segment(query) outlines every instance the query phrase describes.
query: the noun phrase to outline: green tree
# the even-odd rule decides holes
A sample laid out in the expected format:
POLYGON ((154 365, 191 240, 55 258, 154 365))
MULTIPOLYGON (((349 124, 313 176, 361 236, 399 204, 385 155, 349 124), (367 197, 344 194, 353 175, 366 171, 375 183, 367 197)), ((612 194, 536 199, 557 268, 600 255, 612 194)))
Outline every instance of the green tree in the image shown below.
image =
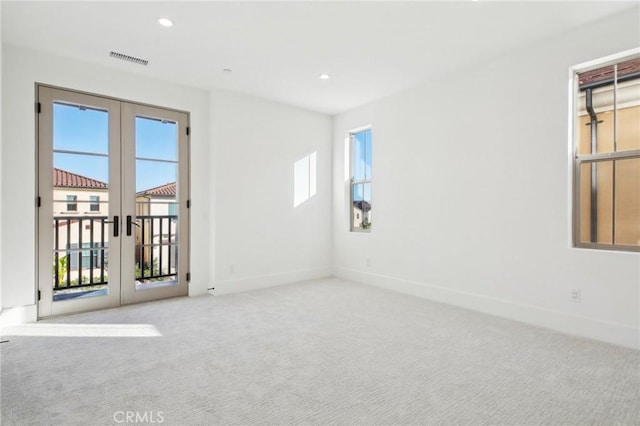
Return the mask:
POLYGON ((143 270, 138 262, 135 266, 135 279, 141 278, 145 280, 148 280, 152 282, 158 281, 163 279, 153 278, 146 278, 149 277, 155 276, 160 274, 159 264, 158 263, 158 259, 154 258, 150 267, 149 263, 145 263, 143 270))
POLYGON ((67 256, 63 256, 58 259, 57 265, 56 266, 54 257, 54 263, 53 267, 55 274, 57 268, 58 286, 63 287, 67 285, 66 278, 67 270, 68 270, 67 266, 68 258, 67 256))
POLYGON ((371 227, 371 223, 366 216, 364 216, 361 225, 362 229, 370 229, 371 227))

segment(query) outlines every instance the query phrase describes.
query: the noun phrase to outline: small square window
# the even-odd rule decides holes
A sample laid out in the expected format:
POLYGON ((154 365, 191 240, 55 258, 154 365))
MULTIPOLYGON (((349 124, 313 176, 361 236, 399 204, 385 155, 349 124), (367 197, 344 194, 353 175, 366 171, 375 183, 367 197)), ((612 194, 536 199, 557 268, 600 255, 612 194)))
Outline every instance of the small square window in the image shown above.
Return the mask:
POLYGON ((100 197, 98 196, 90 196, 90 211, 93 212, 99 212, 100 210, 100 197))
POLYGON ((178 214, 178 207, 177 203, 169 203, 168 206, 168 215, 171 216, 177 216, 178 214))
POLYGON ((77 211, 77 196, 75 195, 67 195, 66 198, 67 202, 67 206, 66 210, 71 212, 72 211, 77 211))

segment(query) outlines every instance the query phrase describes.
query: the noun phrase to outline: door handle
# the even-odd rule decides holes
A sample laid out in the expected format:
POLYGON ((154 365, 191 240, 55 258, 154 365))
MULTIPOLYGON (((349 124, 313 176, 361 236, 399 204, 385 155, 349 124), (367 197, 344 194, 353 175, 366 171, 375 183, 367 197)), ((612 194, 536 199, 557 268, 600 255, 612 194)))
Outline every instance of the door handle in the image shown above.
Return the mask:
POLYGON ((103 220, 103 223, 113 224, 113 228, 114 232, 113 236, 116 237, 120 236, 119 235, 119 216, 115 215, 117 216, 114 216, 114 220, 112 221, 103 220))
POLYGON ((131 215, 127 215, 127 236, 131 236, 132 234, 132 225, 134 225, 140 227, 140 225, 133 220, 131 215))

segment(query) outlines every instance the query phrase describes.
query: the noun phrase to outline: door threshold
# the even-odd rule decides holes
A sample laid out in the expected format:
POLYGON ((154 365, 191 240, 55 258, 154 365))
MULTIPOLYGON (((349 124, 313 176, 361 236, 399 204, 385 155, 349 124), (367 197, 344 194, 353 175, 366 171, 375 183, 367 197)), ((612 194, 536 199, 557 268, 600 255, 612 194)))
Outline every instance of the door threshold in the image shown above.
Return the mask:
POLYGON ((58 301, 84 298, 100 296, 104 296, 108 295, 108 291, 107 287, 102 289, 98 289, 72 292, 57 294, 53 296, 53 302, 58 301))

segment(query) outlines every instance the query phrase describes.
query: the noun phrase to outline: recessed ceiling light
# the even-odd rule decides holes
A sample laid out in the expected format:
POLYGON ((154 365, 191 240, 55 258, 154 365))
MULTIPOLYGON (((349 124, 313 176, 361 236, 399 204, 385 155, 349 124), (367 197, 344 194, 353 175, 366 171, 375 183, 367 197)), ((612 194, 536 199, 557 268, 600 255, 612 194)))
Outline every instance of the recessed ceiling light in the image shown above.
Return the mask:
POLYGON ((162 18, 158 18, 158 23, 163 26, 166 27, 171 27, 173 26, 173 22, 168 18, 160 17, 162 18))
POLYGON ((321 74, 319 77, 320 79, 325 80, 329 79, 330 77, 330 75, 326 74, 321 74))

